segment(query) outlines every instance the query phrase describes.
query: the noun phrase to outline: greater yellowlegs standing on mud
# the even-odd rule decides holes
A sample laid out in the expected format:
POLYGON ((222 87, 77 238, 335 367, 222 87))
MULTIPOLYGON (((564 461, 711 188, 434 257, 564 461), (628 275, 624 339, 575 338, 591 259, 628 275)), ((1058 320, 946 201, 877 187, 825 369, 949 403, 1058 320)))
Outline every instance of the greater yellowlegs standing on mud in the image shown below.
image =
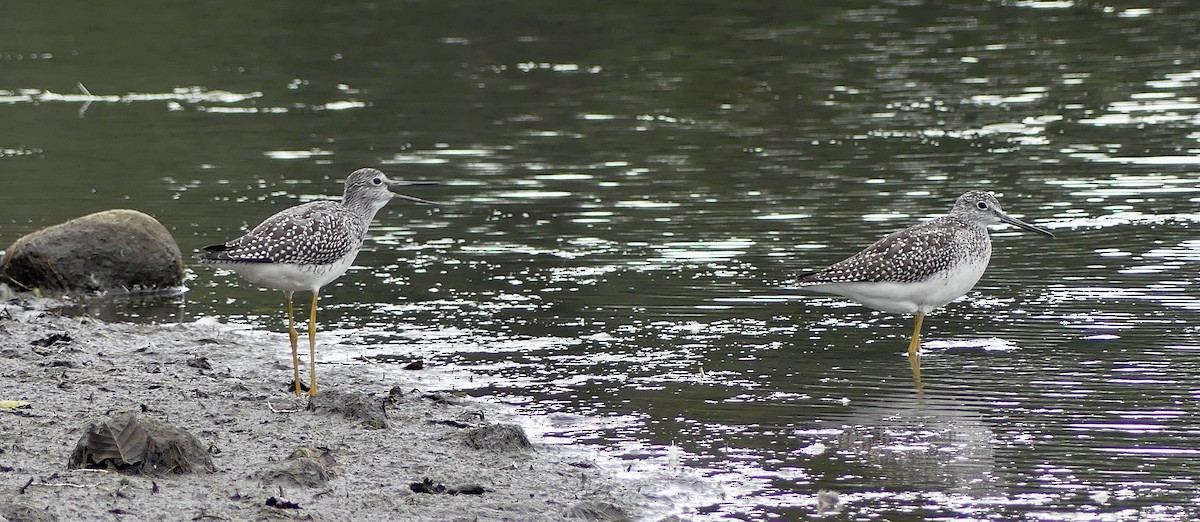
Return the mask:
POLYGON ((1052 237, 1051 232, 1012 217, 1003 212, 994 196, 985 191, 969 191, 958 198, 949 214, 899 231, 881 239, 860 252, 817 272, 802 274, 799 278, 800 289, 839 295, 874 309, 892 313, 914 314, 914 331, 908 347, 908 354, 916 383, 920 386, 919 348, 923 317, 932 311, 966 294, 978 281, 988 265, 992 250, 987 225, 1002 222, 1052 237))
POLYGON ((320 289, 345 273, 354 261, 362 245, 371 221, 378 211, 394 198, 425 204, 434 204, 425 200, 391 192, 388 187, 424 183, 389 180, 380 170, 365 168, 355 171, 347 177, 342 201, 314 201, 286 209, 268 218, 248 233, 222 244, 208 246, 196 257, 200 262, 232 270, 252 282, 284 292, 293 362, 295 393, 301 395, 298 348, 298 334, 294 326, 292 296, 295 291, 311 291, 312 297, 308 327, 310 374, 309 397, 317 393, 317 382, 315 373, 316 313, 320 289))

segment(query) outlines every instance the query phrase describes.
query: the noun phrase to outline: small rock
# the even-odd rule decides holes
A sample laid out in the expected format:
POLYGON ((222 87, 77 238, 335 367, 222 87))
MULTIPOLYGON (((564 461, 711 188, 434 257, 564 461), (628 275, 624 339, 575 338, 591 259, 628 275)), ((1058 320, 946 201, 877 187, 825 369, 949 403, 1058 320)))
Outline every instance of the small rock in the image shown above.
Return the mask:
POLYGON ((420 398, 430 400, 439 405, 455 405, 462 402, 452 394, 443 392, 433 392, 431 393, 426 393, 421 395, 420 398))
POLYGON ((575 519, 597 522, 625 522, 634 520, 631 516, 619 507, 607 502, 588 501, 579 503, 566 510, 562 518, 575 519))
POLYGON ((287 458, 272 469, 261 474, 259 478, 264 482, 290 484, 305 487, 317 487, 342 474, 344 470, 334 459, 327 448, 300 447, 293 451, 287 458))
POLYGON ((399 386, 393 386, 388 393, 388 398, 391 400, 397 400, 405 398, 406 394, 405 390, 399 386))
POLYGON ((410 490, 415 493, 428 494, 470 495, 481 495, 489 491, 481 485, 475 484, 467 484, 453 487, 438 483, 434 483, 432 479, 425 477, 422 481, 410 483, 410 490))
POLYGON ((27 289, 39 289, 50 292, 132 292, 176 291, 182 286, 183 276, 182 255, 175 240, 163 225, 152 217, 134 210, 116 209, 91 214, 37 231, 20 238, 9 247, 0 261, 0 274, 27 289))
POLYGON ((66 332, 55 333, 43 338, 37 339, 29 342, 31 345, 39 347, 48 347, 60 343, 69 343, 73 341, 72 337, 66 332))
POLYGON ((298 503, 285 499, 272 496, 265 502, 265 506, 281 509, 302 509, 298 503))
POLYGON ((339 413, 348 419, 360 421, 365 428, 372 429, 382 429, 387 428, 389 424, 383 399, 356 392, 347 393, 336 390, 320 393, 310 398, 308 405, 308 410, 321 413, 332 412, 339 413))
POLYGON ((125 412, 89 426, 69 458, 68 468, 110 469, 126 473, 187 473, 195 471, 215 472, 209 452, 194 436, 182 429, 156 420, 141 417, 131 412, 125 412))
POLYGON ((464 441, 467 446, 479 450, 487 450, 499 452, 529 450, 532 446, 524 431, 520 426, 513 424, 490 424, 464 432, 464 441))
POLYGON ((211 364, 207 358, 202 356, 196 356, 198 357, 189 358, 186 362, 187 366, 195 368, 207 370, 211 370, 212 368, 211 364))
POLYGON ((441 484, 435 484, 430 478, 426 477, 421 482, 414 482, 410 484, 410 490, 415 493, 430 494, 434 494, 445 493, 447 489, 445 485, 441 484))
POLYGON ((464 484, 450 488, 450 494, 455 495, 481 495, 488 491, 490 491, 478 484, 464 484))
POLYGON ((0 520, 11 521, 34 522, 55 522, 59 519, 55 514, 47 511, 34 508, 27 505, 14 502, 5 502, 0 504, 0 520))
POLYGON ((460 429, 470 428, 471 424, 464 422, 452 419, 447 419, 443 420, 429 420, 428 422, 432 424, 442 425, 460 429))
POLYGON ((312 513, 304 513, 297 508, 291 509, 286 509, 275 507, 267 507, 263 506, 252 520, 256 522, 272 522, 309 521, 314 520, 312 513))
POLYGON ((332 452, 328 448, 322 447, 317 447, 301 446, 292 452, 288 458, 293 459, 307 458, 319 461, 325 466, 340 475, 343 470, 332 456, 332 452))

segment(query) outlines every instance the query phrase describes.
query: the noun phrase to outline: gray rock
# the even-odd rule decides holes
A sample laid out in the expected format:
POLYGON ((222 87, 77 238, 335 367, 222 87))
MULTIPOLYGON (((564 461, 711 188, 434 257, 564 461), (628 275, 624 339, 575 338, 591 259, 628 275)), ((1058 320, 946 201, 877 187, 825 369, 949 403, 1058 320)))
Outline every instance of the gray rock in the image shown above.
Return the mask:
POLYGON ((0 503, 0 520, 6 521, 35 522, 56 522, 58 518, 55 514, 45 510, 36 509, 27 505, 14 502, 8 502, 4 503, 0 503))
POLYGON ((300 447, 287 458, 268 470, 260 474, 259 479, 267 483, 293 485, 312 488, 323 485, 330 480, 342 474, 343 470, 334 459, 327 448, 300 447))
POLYGON ((337 390, 332 390, 321 392, 309 399, 308 410, 320 413, 327 413, 336 412, 349 419, 360 422, 364 428, 373 429, 386 429, 389 425, 385 404, 385 399, 356 392, 344 392, 337 390))
POLYGON ((578 503, 565 511, 563 518, 589 521, 594 522, 632 522, 633 518, 623 509, 613 504, 607 502, 591 501, 578 503))
POLYGON ((500 452, 529 450, 532 446, 522 428, 514 424, 492 424, 469 430, 463 434, 466 446, 479 450, 487 450, 500 452))
POLYGON ((180 249, 171 234, 154 218, 138 211, 126 209, 116 209, 91 214, 34 232, 20 238, 9 247, 0 261, 0 276, 27 289, 39 289, 49 292, 147 292, 180 291, 183 279, 183 267, 180 249))

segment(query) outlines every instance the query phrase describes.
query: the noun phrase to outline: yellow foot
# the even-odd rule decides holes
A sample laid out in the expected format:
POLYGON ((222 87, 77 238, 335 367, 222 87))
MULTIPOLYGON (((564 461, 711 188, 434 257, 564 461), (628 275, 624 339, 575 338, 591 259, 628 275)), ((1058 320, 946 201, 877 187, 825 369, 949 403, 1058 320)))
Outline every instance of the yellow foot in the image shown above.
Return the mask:
POLYGON ((924 314, 918 312, 914 317, 914 328, 913 335, 908 347, 908 355, 916 387, 919 391, 923 387, 920 374, 920 333, 923 321, 924 314))
POLYGON ((298 397, 306 395, 311 396, 316 392, 310 390, 308 386, 306 386, 299 380, 294 380, 293 383, 289 383, 289 388, 294 388, 295 394, 298 397))

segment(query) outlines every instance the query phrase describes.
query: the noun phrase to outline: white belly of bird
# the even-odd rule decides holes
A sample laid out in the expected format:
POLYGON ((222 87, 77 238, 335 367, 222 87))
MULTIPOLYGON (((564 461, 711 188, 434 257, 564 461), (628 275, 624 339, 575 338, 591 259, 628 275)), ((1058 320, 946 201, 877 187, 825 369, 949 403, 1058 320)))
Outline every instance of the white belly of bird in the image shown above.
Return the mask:
POLYGON ((276 263, 234 263, 221 265, 225 268, 233 270, 246 279, 262 286, 283 291, 316 291, 344 274, 353 263, 356 257, 356 252, 340 259, 334 263, 323 265, 276 263))
POLYGON ((948 270, 936 273, 921 281, 910 283, 888 282, 863 282, 831 283, 804 287, 805 290, 840 295, 871 308, 891 313, 903 313, 908 314, 919 313, 926 314, 965 295, 979 280, 987 267, 988 259, 984 258, 979 260, 963 262, 948 270))

